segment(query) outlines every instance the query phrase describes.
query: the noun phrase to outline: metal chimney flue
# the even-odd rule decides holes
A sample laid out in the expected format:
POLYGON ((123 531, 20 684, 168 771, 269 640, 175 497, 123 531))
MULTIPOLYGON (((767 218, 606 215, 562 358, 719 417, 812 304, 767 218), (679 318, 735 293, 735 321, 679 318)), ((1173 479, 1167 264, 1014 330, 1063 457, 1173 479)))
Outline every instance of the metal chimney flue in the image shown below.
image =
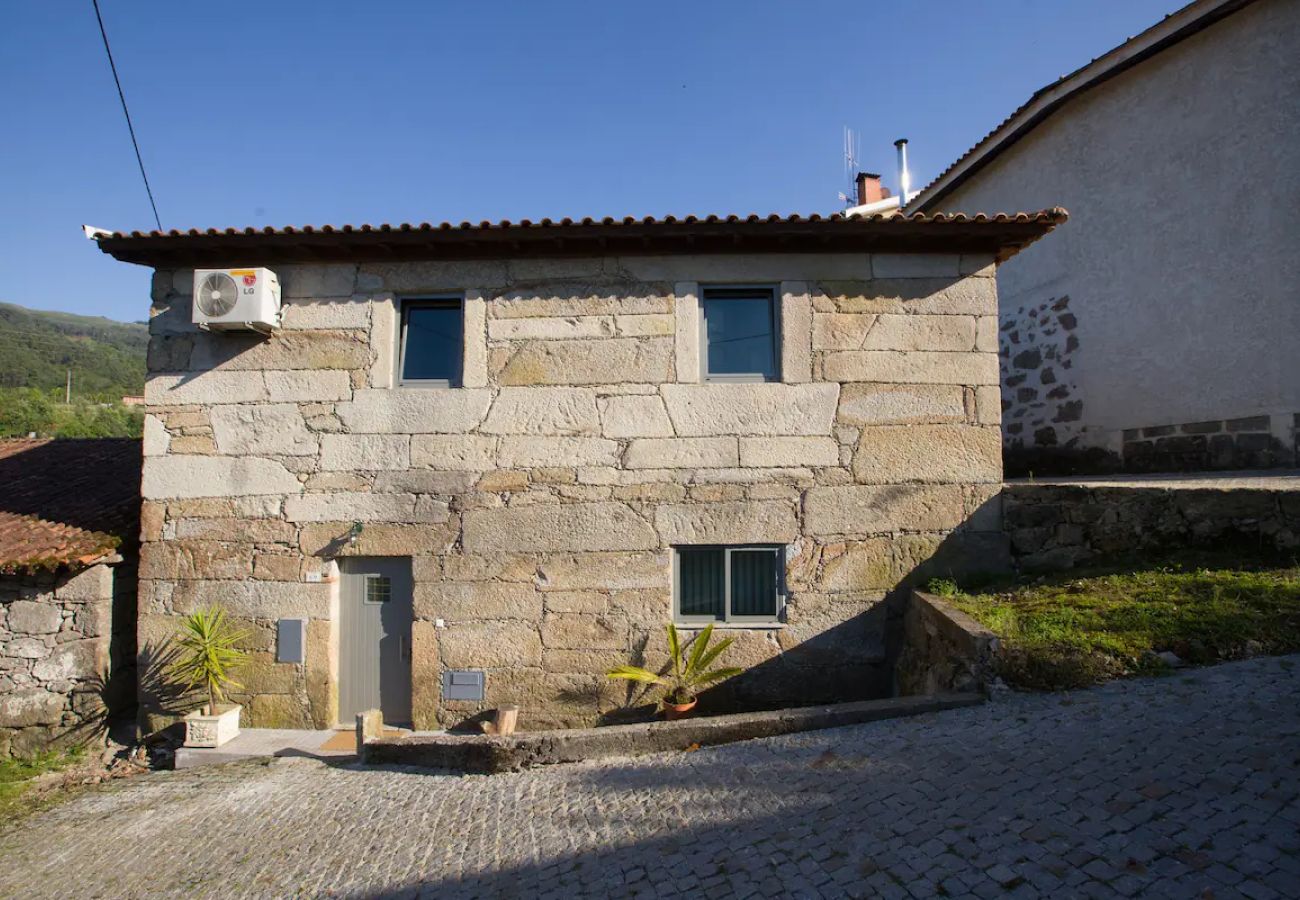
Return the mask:
POLYGON ((908 141, 905 137, 895 141, 895 146, 897 150, 900 193, 899 197, 900 211, 905 207, 911 195, 910 182, 910 175, 907 163, 907 147, 908 141))

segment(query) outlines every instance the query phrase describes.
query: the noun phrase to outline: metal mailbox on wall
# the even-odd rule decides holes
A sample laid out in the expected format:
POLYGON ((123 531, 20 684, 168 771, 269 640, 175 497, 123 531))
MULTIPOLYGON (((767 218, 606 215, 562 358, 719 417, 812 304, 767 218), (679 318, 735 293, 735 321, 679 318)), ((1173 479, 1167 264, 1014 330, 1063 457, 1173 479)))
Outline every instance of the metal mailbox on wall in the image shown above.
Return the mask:
POLYGON ((307 619, 280 619, 277 623, 277 650, 276 661, 280 663, 294 663, 301 664, 305 662, 305 648, 307 619))
POLYGON ((485 673, 481 671, 457 670, 450 670, 443 673, 442 688, 442 696, 444 700, 456 700, 483 701, 485 694, 485 673))

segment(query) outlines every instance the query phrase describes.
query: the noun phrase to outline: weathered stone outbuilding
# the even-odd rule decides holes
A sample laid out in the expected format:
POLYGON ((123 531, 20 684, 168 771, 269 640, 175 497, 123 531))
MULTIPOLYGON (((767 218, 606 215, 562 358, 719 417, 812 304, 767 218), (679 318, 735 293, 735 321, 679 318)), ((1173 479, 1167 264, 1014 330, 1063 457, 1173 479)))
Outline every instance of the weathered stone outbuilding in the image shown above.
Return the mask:
POLYGON ((102 737, 113 713, 128 712, 135 698, 135 594, 141 448, 138 439, 48 440, 0 440, 0 756, 29 756, 56 747, 90 743, 102 737))
POLYGON ((720 709, 884 696, 889 690, 890 592, 925 573, 1006 565, 1007 549, 995 500, 1001 483, 995 264, 1065 219, 1061 210, 1021 216, 624 221, 133 234, 101 237, 100 248, 121 260, 155 266, 147 396, 139 637, 143 667, 189 611, 219 603, 248 627, 252 663, 241 677, 247 725, 333 726, 379 695, 389 720, 442 727, 511 701, 527 727, 590 723, 628 703, 628 690, 603 678, 613 664, 663 664, 667 621, 695 629, 715 620, 737 640, 726 661, 748 670, 705 698, 720 709), (271 335, 202 333, 191 322, 193 269, 263 265, 277 273, 284 292, 283 325, 271 335))

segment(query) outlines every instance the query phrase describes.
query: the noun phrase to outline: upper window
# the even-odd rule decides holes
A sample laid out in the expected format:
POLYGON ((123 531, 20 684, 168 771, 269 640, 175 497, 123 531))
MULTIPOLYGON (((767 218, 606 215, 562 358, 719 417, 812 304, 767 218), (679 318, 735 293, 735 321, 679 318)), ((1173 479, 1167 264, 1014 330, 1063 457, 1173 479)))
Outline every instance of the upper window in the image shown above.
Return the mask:
POLYGON ((739 624, 771 624, 779 621, 783 603, 782 576, 784 552, 780 546, 683 546, 675 549, 675 619, 685 624, 705 624, 712 622, 739 624))
POLYGON ((399 382, 404 385, 452 387, 460 383, 463 339, 463 320, 462 301, 458 298, 423 300, 404 300, 402 304, 399 382))
POLYGON ((769 287, 713 287, 702 289, 702 352, 705 381, 779 381, 779 324, 774 291, 769 287))

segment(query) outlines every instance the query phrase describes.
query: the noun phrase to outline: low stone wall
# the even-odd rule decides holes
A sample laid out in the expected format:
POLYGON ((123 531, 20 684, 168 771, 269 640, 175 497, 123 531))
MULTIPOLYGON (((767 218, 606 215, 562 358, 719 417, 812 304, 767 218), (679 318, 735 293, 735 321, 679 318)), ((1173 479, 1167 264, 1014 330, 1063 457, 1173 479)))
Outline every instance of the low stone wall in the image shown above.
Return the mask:
POLYGON ((827 706, 693 718, 671 722, 654 722, 596 728, 534 732, 502 737, 482 735, 423 735, 364 742, 361 761, 373 765, 406 765, 483 774, 491 774, 551 764, 683 750, 791 733, 844 726, 975 705, 984 701, 981 695, 967 694, 944 694, 923 698, 893 698, 827 706))
POLYGON ((1264 553, 1287 553, 1300 548, 1300 487, 1272 486, 1278 482, 1261 479, 1259 487, 1190 487, 1172 482, 1169 487, 1072 484, 1008 484, 1003 491, 1003 514, 1015 564, 1024 571, 1062 570, 1084 563, 1139 553, 1160 553, 1207 545, 1246 544, 1264 553))
MULTIPOLYGON (((32 755, 53 746, 88 742, 101 736, 106 726, 108 703, 113 702, 109 676, 112 641, 114 566, 101 563, 75 574, 46 572, 0 575, 0 757, 32 755)), ((126 580, 133 582, 133 570, 126 580)))
POLYGON ((972 692, 984 690, 994 678, 993 665, 999 646, 998 636, 935 595, 913 590, 903 618, 903 645, 895 670, 896 689, 899 696, 932 695, 948 692, 972 692))

